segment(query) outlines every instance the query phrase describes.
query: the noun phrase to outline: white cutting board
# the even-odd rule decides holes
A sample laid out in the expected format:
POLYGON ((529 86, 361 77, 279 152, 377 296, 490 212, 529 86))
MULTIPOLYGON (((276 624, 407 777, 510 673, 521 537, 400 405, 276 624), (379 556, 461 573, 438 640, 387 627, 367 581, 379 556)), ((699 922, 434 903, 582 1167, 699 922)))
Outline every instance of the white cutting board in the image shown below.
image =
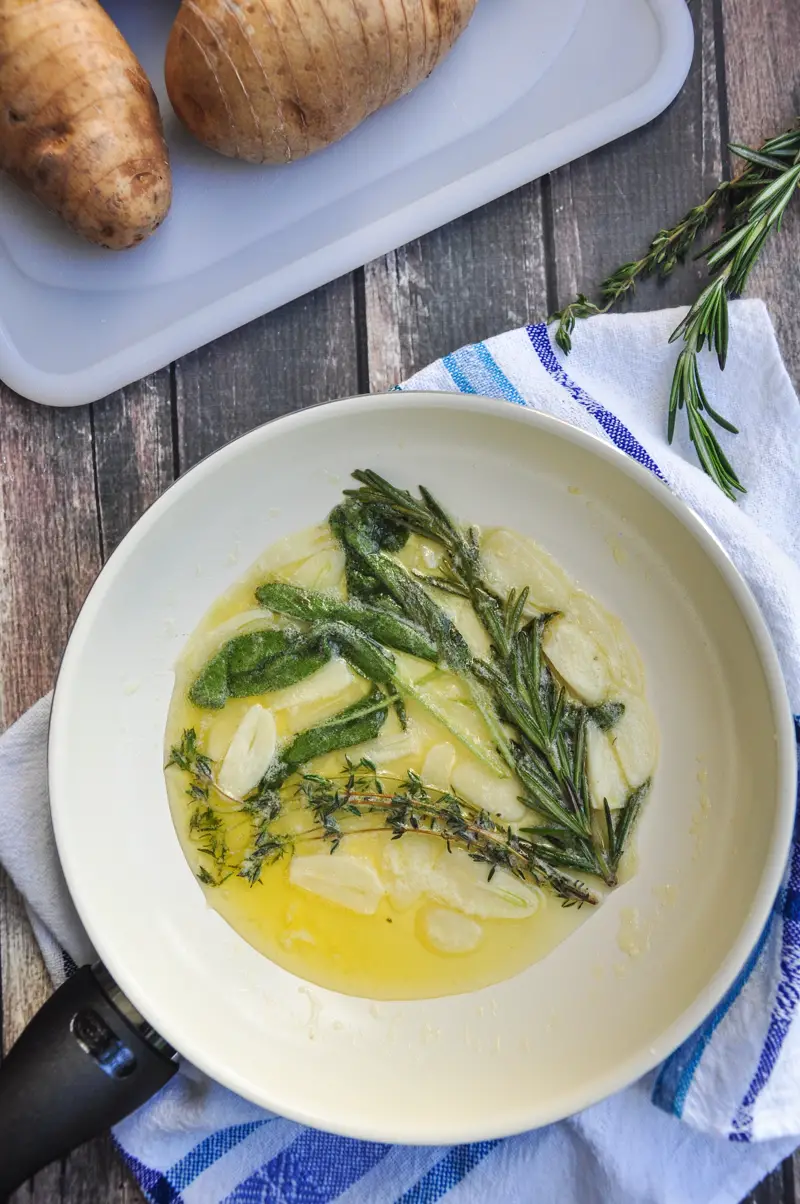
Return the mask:
POLYGON ((339 144, 290 166, 258 167, 221 158, 190 139, 172 114, 163 85, 163 52, 179 0, 108 0, 106 5, 147 69, 162 106, 174 173, 174 205, 166 224, 149 242, 131 252, 113 253, 86 245, 5 178, 0 178, 0 379, 25 396, 44 404, 71 405, 92 401, 317 286, 645 123, 667 106, 682 85, 691 61, 694 33, 684 0, 480 0, 471 24, 448 59, 413 93, 370 119, 339 144))

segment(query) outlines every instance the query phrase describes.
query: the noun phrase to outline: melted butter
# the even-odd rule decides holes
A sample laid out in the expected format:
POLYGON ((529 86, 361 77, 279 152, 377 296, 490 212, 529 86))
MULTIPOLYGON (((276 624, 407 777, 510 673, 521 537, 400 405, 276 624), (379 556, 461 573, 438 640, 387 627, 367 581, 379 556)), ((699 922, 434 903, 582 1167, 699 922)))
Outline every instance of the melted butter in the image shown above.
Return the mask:
MULTIPOLYGON (((262 870, 261 880, 254 886, 235 876, 216 887, 203 887, 210 905, 254 948, 303 980, 334 990, 378 1000, 416 999, 473 991, 515 975, 551 951, 593 913, 593 907, 566 908, 546 891, 535 914, 523 919, 482 919, 479 945, 466 954, 444 954, 423 938, 422 920, 431 900, 425 896, 405 910, 397 910, 384 895, 374 915, 359 914, 291 883, 288 858, 262 870)), ((343 591, 335 546, 325 526, 280 541, 266 552, 242 580, 217 599, 190 640, 180 662, 165 735, 167 748, 178 742, 185 728, 195 727, 200 745, 219 761, 248 708, 255 702, 274 707, 276 696, 230 700, 222 711, 201 711, 187 700, 186 688, 219 645, 237 633, 236 616, 245 616, 244 631, 274 623, 266 611, 262 621, 255 612, 254 589, 270 578, 343 591)), ((395 766, 382 766, 403 775, 409 768, 419 772, 429 749, 454 737, 413 701, 408 704, 409 719, 424 736, 418 749, 395 766)), ((184 775, 172 770, 166 775, 173 819, 187 859, 195 872, 203 861, 188 833, 192 804, 186 799, 184 775)), ((319 701, 274 711, 280 740, 323 717, 319 701)), ((373 832, 346 836, 341 848, 371 860, 379 872, 389 833, 373 832)), ((250 837, 249 819, 232 813, 225 827, 232 857, 244 856, 250 837)), ((412 538, 401 556, 405 563, 422 571, 435 569, 435 551, 412 538)), ((333 713, 364 695, 366 684, 357 679, 332 701, 327 713, 333 713)), ((340 771, 344 753, 334 753, 312 764, 313 771, 327 775, 340 771)), ((315 997, 308 993, 312 1028, 316 1026, 315 997)), ((635 859, 626 854, 623 879, 633 871, 635 859)), ((421 669, 429 675, 432 667, 420 661, 421 669)))
POLYGON ((628 907, 621 910, 620 917, 620 922, 617 940, 618 948, 629 957, 636 958, 648 950, 651 938, 651 927, 642 917, 637 907, 628 907))

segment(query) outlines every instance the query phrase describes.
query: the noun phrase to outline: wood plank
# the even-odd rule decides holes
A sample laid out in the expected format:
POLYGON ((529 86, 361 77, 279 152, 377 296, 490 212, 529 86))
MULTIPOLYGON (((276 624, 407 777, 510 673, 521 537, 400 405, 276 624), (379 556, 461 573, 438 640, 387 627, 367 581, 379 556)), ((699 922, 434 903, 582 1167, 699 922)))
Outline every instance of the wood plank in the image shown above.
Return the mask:
POLYGON ((139 517, 172 482, 174 473, 171 402, 171 371, 167 369, 124 389, 92 407, 97 493, 104 558, 108 556, 139 517))
POLYGON ((745 1200, 742 1204, 794 1204, 795 1199, 793 1187, 792 1165, 789 1159, 783 1166, 779 1167, 764 1179, 745 1200))
MULTIPOLYGON (((0 725, 5 727, 51 686, 70 625, 100 565, 100 545, 94 491, 90 415, 87 409, 64 411, 35 406, 0 388, 0 429, 2 433, 2 471, 0 479, 0 725)), ((51 986, 16 892, 4 874, 0 881, 0 979, 3 1007, 3 1049, 7 1048, 50 993, 51 986)), ((14 1196, 27 1204, 48 1204, 61 1199, 62 1167, 48 1167, 14 1196)))
POLYGON ((359 392, 354 290, 352 275, 334 282, 180 360, 175 369, 179 458, 181 472, 235 437, 272 418, 320 402, 359 392))
MULTIPOLYGON (((800 6, 796 0, 723 0, 722 8, 725 50, 726 90, 730 129, 734 139, 752 145, 788 126, 797 118, 800 93, 800 6)), ((800 382, 800 280, 796 268, 800 255, 800 199, 796 199, 779 235, 773 237, 751 277, 748 291, 750 295, 762 297, 770 309, 787 366, 797 386, 800 382)))
MULTIPOLYGON (((550 185, 554 257, 553 270, 554 300, 560 307, 581 291, 594 296, 600 282, 620 265, 639 256, 659 229, 673 223, 715 187, 721 175, 722 164, 713 0, 696 0, 692 7, 698 44, 689 77, 677 100, 656 121, 609 146, 552 174, 550 185)), ((633 298, 633 307, 640 310, 689 303, 697 294, 703 265, 690 263, 662 283, 649 282, 640 287, 633 298)))
POLYGON ((369 390, 386 390, 425 365, 466 343, 480 340, 542 316, 547 309, 541 184, 536 181, 366 266, 365 273, 365 316, 367 325, 369 390))

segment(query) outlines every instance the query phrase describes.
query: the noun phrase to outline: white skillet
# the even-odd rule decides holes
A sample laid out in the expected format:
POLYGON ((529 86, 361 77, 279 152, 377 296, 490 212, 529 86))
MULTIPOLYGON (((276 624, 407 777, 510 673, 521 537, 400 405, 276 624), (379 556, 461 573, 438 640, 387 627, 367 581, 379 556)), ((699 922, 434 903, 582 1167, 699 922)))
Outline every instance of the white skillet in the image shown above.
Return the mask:
POLYGON ((449 1143, 506 1135, 555 1121, 630 1083, 670 1053, 716 1004, 745 961, 767 918, 786 860, 794 809, 794 747, 790 712, 775 652, 753 597, 711 534, 663 485, 612 447, 551 418, 479 397, 403 393, 337 402, 280 419, 228 445, 189 472, 146 513, 111 558, 88 597, 69 642, 55 693, 49 752, 50 793, 59 853, 80 916, 111 977, 156 1030, 193 1063, 240 1094, 290 1118, 344 1134, 386 1142, 449 1143), (537 538, 579 583, 624 621, 641 650, 662 739, 661 764, 638 832, 639 870, 583 927, 546 959, 515 978, 481 992, 421 1002, 376 1003, 309 986, 256 953, 208 906, 180 850, 170 817, 162 771, 162 742, 175 658, 207 607, 274 539, 324 518, 356 467, 371 467, 404 485, 428 484, 452 512, 483 525, 508 525, 537 538))

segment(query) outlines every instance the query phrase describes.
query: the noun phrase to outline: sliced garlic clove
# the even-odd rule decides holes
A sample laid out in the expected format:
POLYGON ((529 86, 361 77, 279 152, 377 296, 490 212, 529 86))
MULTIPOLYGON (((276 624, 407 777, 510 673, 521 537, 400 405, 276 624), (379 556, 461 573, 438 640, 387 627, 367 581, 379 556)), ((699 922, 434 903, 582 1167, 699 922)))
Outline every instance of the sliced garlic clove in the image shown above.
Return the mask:
POLYGON ((422 735, 419 728, 413 721, 409 721, 406 730, 400 730, 392 734, 382 735, 374 740, 348 750, 348 754, 354 762, 364 758, 372 762, 379 770, 387 768, 402 760, 406 762, 420 753, 422 746, 422 735))
POLYGON ((611 678, 619 690, 641 695, 644 689, 644 670, 639 653, 621 621, 607 611, 593 597, 578 591, 570 601, 569 616, 594 638, 603 650, 607 660, 611 678))
POLYGON ((523 788, 516 776, 500 779, 468 754, 457 762, 451 774, 452 790, 463 798, 490 813, 493 818, 498 818, 507 823, 517 823, 530 812, 520 800, 523 788))
POLYGON ((468 600, 451 594, 434 591, 434 597, 441 610, 445 612, 457 628, 474 656, 484 659, 489 656, 491 649, 491 642, 488 634, 478 618, 468 600))
POLYGON ((490 579, 505 593, 513 589, 519 590, 528 587, 530 604, 543 612, 563 611, 568 608, 573 586, 568 576, 552 558, 532 540, 506 529, 496 529, 487 533, 481 541, 481 556, 490 579))
POLYGON ((601 646, 590 634, 569 617, 554 618, 547 626, 542 641, 542 648, 548 661, 574 694, 587 704, 594 705, 604 700, 608 693, 609 679, 608 664, 601 646))
POLYGON ((533 914, 540 905, 541 893, 537 888, 519 880, 506 870, 498 869, 489 880, 489 868, 486 864, 474 862, 466 851, 454 848, 451 853, 445 853, 436 864, 435 880, 426 892, 438 902, 470 916, 488 919, 522 919, 533 914))
POLYGON ((483 931, 480 924, 459 912, 437 907, 432 907, 425 910, 419 922, 424 940, 437 952, 448 954, 466 954, 475 949, 480 941, 483 931))
POLYGON ((296 684, 274 692, 270 697, 270 706, 273 711, 278 712, 314 703, 323 703, 335 698, 346 690, 357 678, 343 658, 338 657, 333 659, 316 672, 296 684))
POLYGON ((316 525, 300 532, 283 537, 271 545, 258 561, 253 570, 265 576, 269 574, 296 564, 300 564, 321 552, 337 550, 338 545, 327 523, 316 525))
POLYGON ((628 787, 607 733, 600 730, 592 723, 588 723, 586 731, 587 772, 590 799, 594 808, 603 809, 604 798, 612 810, 623 806, 628 793, 628 787))
POLYGON ((434 745, 429 751, 422 766, 421 778, 424 784, 442 791, 450 791, 453 771, 456 759, 456 752, 454 746, 449 743, 442 743, 434 745))
POLYGON ((293 856, 290 863, 289 878, 292 884, 356 913, 367 915, 373 915, 385 893, 383 882, 374 865, 367 858, 354 856, 338 851, 307 855, 293 856))
POLYGON ((343 581, 345 563, 344 554, 339 546, 324 549, 308 558, 291 573, 292 584, 315 590, 332 590, 343 581))
POLYGON ((444 850, 444 845, 439 838, 416 834, 408 834, 389 842, 384 849, 382 867, 387 886, 388 897, 393 907, 400 911, 406 910, 418 902, 423 893, 428 892, 436 882, 436 868, 444 850))
POLYGON ((634 696, 626 696, 622 700, 626 709, 608 735, 629 787, 633 789, 643 784, 654 772, 658 757, 658 731, 652 711, 644 699, 634 696))
POLYGON ((274 758, 277 748, 277 732, 273 712, 256 703, 249 708, 239 725, 229 745, 218 774, 218 784, 224 792, 238 798, 242 798, 259 783, 274 758))

